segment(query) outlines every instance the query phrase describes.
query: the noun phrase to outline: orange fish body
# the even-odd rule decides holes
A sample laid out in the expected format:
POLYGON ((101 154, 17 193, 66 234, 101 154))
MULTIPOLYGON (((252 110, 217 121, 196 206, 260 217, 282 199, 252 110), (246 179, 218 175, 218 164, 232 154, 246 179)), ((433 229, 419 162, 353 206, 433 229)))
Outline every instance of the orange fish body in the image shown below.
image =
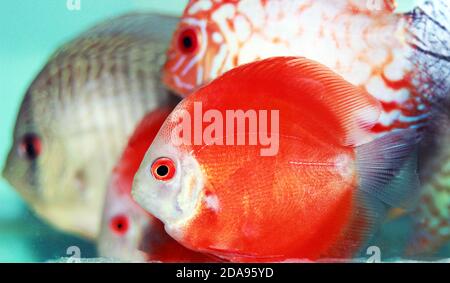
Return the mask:
POLYGON ((98 244, 100 256, 122 260, 137 261, 180 262, 214 261, 209 257, 186 249, 170 237, 164 230, 163 224, 156 218, 139 207, 131 197, 131 192, 133 177, 139 167, 144 155, 165 119, 170 113, 171 109, 168 107, 155 110, 146 115, 137 127, 114 170, 108 190, 98 244))
POLYGON ((278 57, 244 65, 226 73, 190 96, 178 105, 166 121, 148 151, 135 178, 132 195, 141 206, 164 222, 166 231, 176 240, 190 249, 211 254, 233 261, 275 261, 334 258, 350 258, 360 249, 383 216, 387 206, 400 201, 404 196, 392 197, 377 187, 398 174, 399 168, 410 152, 411 134, 387 136, 368 144, 369 132, 379 117, 380 107, 377 101, 361 89, 355 87, 324 66, 304 58, 278 57), (245 131, 236 126, 228 133, 229 124, 219 126, 218 120, 229 121, 230 110, 241 110, 248 115, 245 131), (199 120, 197 114, 203 112, 208 125, 202 129, 204 140, 211 133, 212 140, 201 144, 194 140, 199 120), (194 142, 186 138, 188 127, 179 132, 179 125, 191 125, 195 130, 189 136, 194 142), (278 144, 274 146, 265 142, 269 136, 278 138, 278 144), (243 135, 247 144, 238 143, 243 135), (179 137, 182 132, 182 143, 173 137, 179 137), (214 124, 215 131, 207 131, 214 124), (399 147, 392 147, 392 143, 399 143, 399 147), (252 125, 255 116, 259 121, 252 125), (186 120, 186 114, 194 117, 186 120))
MULTIPOLYGON (((217 180, 213 176, 221 167, 213 165, 218 156, 229 155, 230 159, 242 159, 234 164, 239 170, 226 175, 228 180, 205 187, 205 198, 217 199, 218 204, 217 208, 210 204, 202 205, 194 218, 183 228, 187 230, 182 239, 183 244, 191 248, 208 247, 204 250, 237 260, 250 260, 258 258, 263 260, 308 259, 337 256, 349 258, 356 252, 353 246, 341 254, 333 254, 332 247, 342 239, 342 234, 354 224, 358 204, 354 203, 357 184, 357 177, 355 172, 344 177, 334 164, 340 156, 344 162, 354 162, 354 152, 339 145, 318 147, 316 137, 302 137, 301 141, 281 139, 281 143, 286 150, 281 150, 276 157, 256 159, 251 157, 259 154, 255 151, 247 151, 233 150, 231 154, 225 147, 219 149, 209 148, 195 155, 200 164, 207 164, 202 168, 212 183, 217 180), (222 206, 228 209, 226 213, 220 213, 222 206), (304 151, 295 151, 300 145, 304 151), (204 237, 204 231, 209 231, 208 237, 204 237), (252 168, 252 172, 247 174, 247 168, 252 168)), ((364 239, 362 235, 353 243, 358 249, 364 239)))

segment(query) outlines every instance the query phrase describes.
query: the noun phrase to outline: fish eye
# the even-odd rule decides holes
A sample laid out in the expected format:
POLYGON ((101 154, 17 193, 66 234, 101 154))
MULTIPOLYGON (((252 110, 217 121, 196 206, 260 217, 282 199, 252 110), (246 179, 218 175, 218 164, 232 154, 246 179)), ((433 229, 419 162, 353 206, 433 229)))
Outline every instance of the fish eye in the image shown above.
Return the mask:
POLYGON ((34 160, 41 154, 42 148, 41 140, 39 136, 33 133, 28 133, 23 136, 21 140, 18 148, 19 154, 22 157, 27 159, 28 160, 32 161, 34 160))
POLYGON ((198 45, 198 40, 196 32, 191 28, 187 28, 180 33, 178 40, 178 44, 181 51, 188 54, 193 52, 197 49, 198 45))
POLYGON ((118 235, 123 235, 128 231, 129 227, 129 222, 128 218, 124 215, 118 215, 114 217, 113 217, 110 222, 110 227, 113 232, 118 235))
POLYGON ((172 179, 175 174, 175 166, 174 162, 170 159, 165 157, 163 157, 156 160, 155 160, 151 167, 151 173, 155 179, 162 181, 167 181, 171 179, 172 179))

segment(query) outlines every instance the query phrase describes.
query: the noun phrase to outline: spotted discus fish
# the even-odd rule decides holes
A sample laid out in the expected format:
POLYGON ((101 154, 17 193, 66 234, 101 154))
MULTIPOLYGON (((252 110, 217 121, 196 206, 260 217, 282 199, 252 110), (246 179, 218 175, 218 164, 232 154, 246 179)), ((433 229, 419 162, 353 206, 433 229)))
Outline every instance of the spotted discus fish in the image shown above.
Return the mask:
POLYGON ((450 89, 450 81, 446 79, 450 72, 448 54, 441 54, 449 49, 445 45, 449 38, 449 32, 435 19, 444 20, 450 14, 445 0, 439 0, 418 2, 415 6, 409 3, 409 13, 398 13, 396 8, 400 1, 333 0, 253 0, 231 1, 191 0, 187 6, 172 40, 164 69, 163 79, 166 85, 181 96, 187 96, 200 86, 229 70, 241 64, 272 56, 287 55, 303 56, 317 61, 329 67, 353 84, 364 88, 382 103, 383 110, 378 123, 373 129, 374 134, 384 133, 396 128, 421 127, 428 119, 429 103, 433 98, 445 95, 450 89))
POLYGON ((108 178, 115 163, 136 125, 146 113, 160 105, 169 103, 170 98, 160 83, 159 69, 164 61, 164 53, 177 22, 176 18, 152 14, 128 14, 99 24, 57 50, 32 83, 24 97, 15 127, 13 144, 2 174, 17 190, 37 214, 58 229, 90 238, 97 237, 104 196, 108 178))

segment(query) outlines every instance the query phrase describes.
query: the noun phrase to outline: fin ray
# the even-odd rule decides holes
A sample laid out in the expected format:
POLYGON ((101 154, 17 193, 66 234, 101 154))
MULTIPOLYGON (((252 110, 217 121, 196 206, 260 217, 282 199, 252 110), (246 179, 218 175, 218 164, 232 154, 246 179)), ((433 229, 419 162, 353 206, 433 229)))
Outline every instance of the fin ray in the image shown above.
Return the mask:
POLYGON ((412 203, 418 194, 419 182, 417 171, 417 144, 419 140, 418 134, 415 130, 409 129, 404 130, 399 130, 384 136, 370 143, 361 146, 356 149, 357 163, 357 168, 359 175, 360 183, 360 189, 364 191, 385 203, 393 207, 409 207, 412 203))

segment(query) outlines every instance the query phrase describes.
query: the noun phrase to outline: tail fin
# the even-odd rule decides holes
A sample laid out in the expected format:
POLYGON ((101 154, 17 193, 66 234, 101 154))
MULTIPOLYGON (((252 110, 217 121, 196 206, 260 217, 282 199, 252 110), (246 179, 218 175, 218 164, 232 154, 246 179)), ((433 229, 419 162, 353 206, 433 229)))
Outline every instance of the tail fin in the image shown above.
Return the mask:
POLYGON ((370 143, 362 145, 356 149, 357 169, 359 176, 360 189, 388 205, 394 207, 403 207, 408 208, 412 206, 417 199, 419 188, 419 180, 417 172, 417 145, 419 141, 419 136, 415 130, 411 129, 407 129, 394 132, 377 139, 370 143))

